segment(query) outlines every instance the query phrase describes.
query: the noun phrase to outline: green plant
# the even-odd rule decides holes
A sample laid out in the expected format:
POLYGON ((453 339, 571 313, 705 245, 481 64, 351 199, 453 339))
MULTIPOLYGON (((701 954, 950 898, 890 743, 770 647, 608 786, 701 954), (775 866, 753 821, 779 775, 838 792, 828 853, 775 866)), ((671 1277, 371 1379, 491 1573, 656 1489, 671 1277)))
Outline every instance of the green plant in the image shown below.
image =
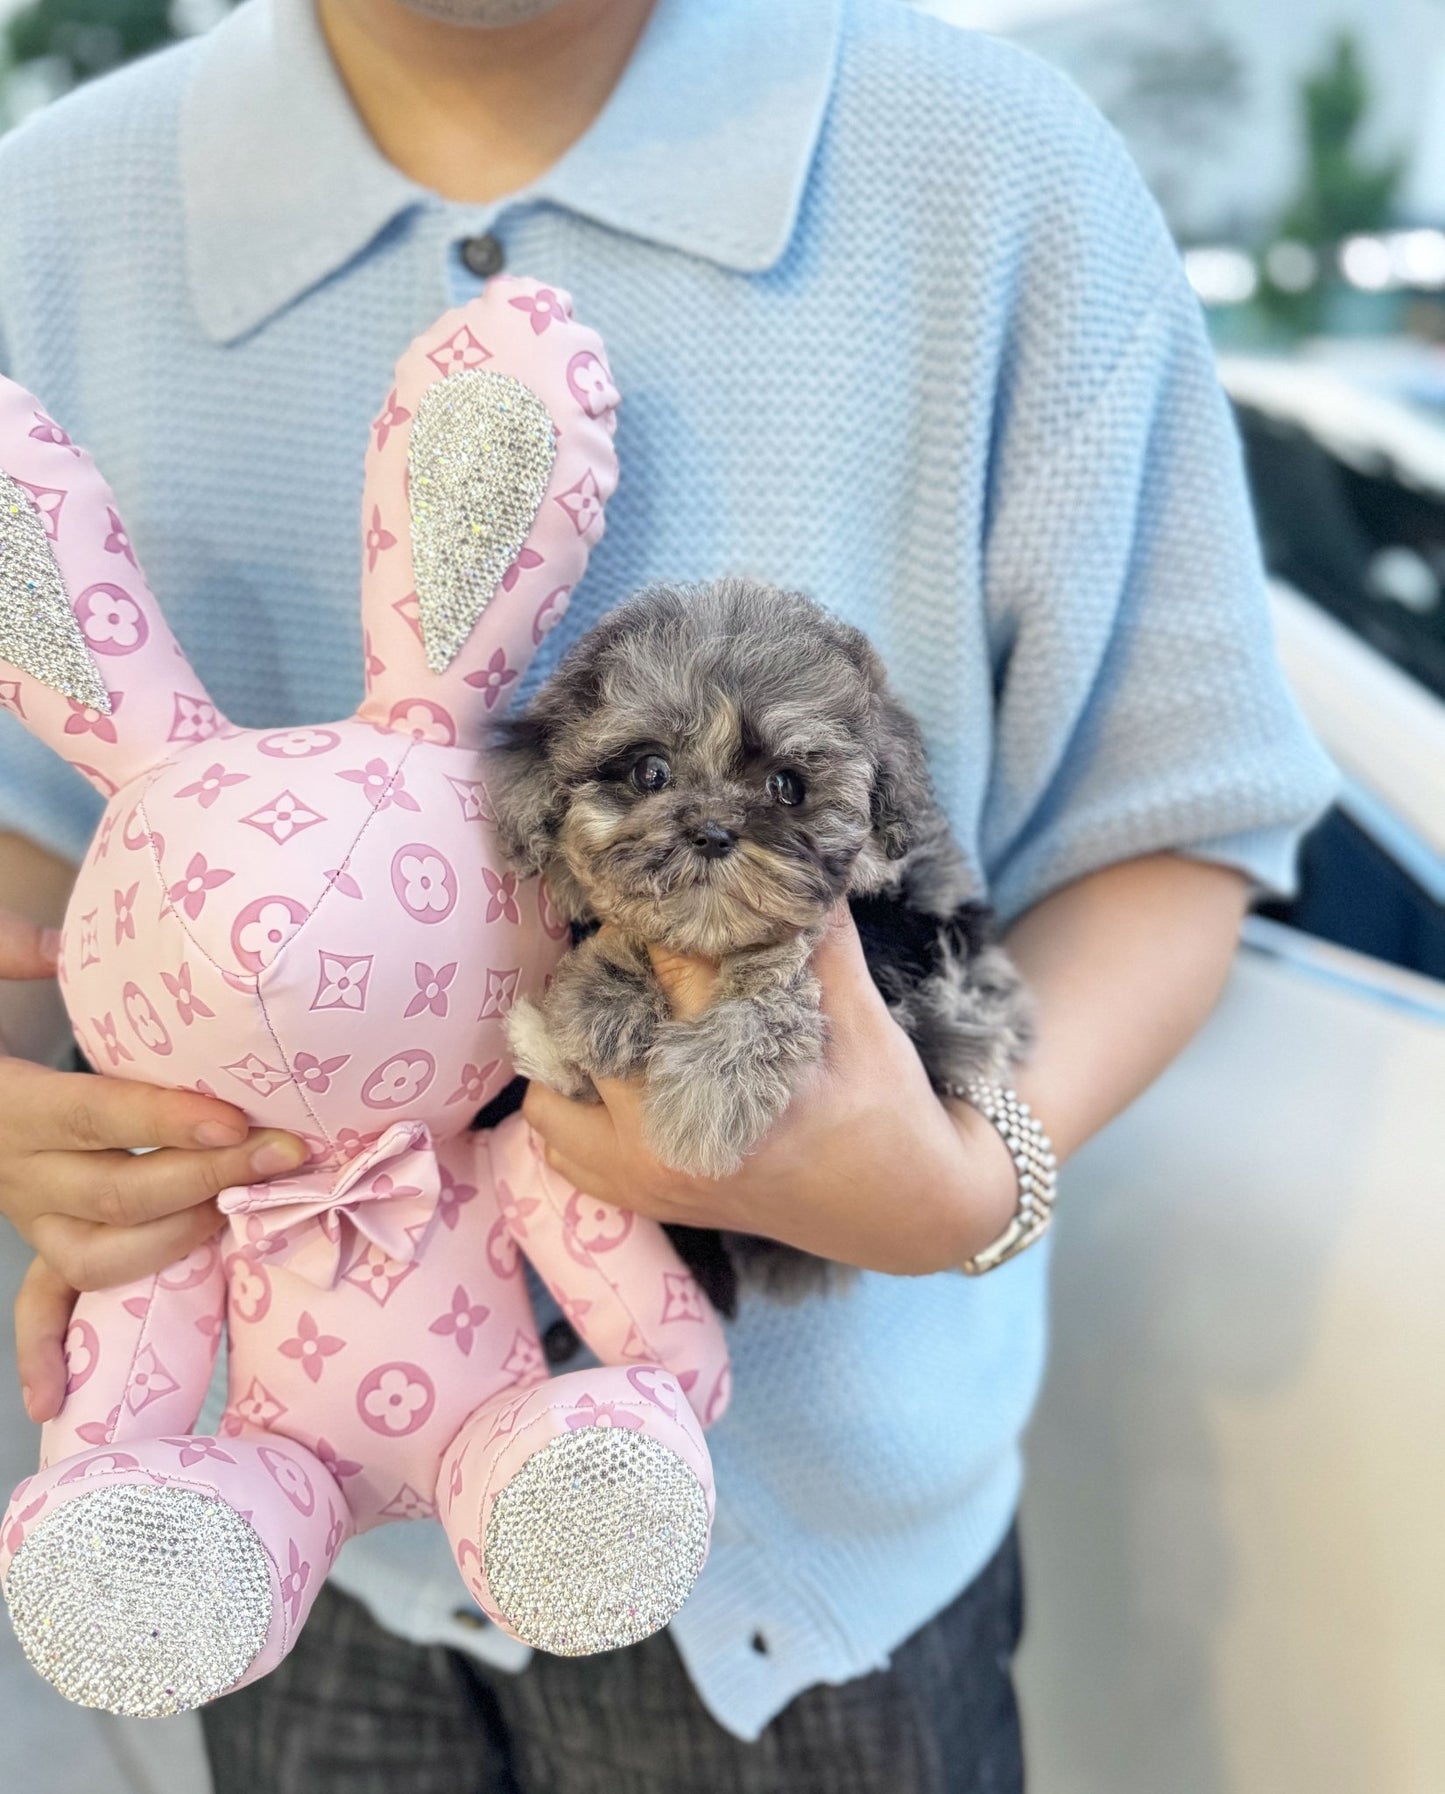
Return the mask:
POLYGON ((233 0, 32 0, 0 25, 0 126, 19 109, 64 91, 176 39, 207 27, 228 9, 233 0), (24 104, 17 101, 17 88, 25 88, 24 104))
POLYGON ((41 60, 56 62, 73 83, 107 71, 168 41, 177 34, 171 20, 171 0, 36 0, 13 15, 5 28, 6 48, 16 68, 41 60))
MULTIPOLYGON (((1326 251, 1351 235, 1381 230, 1390 223, 1407 164, 1403 156, 1394 153, 1374 159, 1362 146, 1361 139, 1373 106, 1373 89, 1355 36, 1347 31, 1337 34, 1325 60, 1303 81, 1300 91, 1300 112, 1304 141, 1304 166, 1300 185, 1279 223, 1279 236, 1326 251)), ((1284 322, 1305 330, 1317 323, 1322 300, 1318 287, 1303 294, 1282 292, 1266 280, 1261 296, 1268 309, 1284 322)))

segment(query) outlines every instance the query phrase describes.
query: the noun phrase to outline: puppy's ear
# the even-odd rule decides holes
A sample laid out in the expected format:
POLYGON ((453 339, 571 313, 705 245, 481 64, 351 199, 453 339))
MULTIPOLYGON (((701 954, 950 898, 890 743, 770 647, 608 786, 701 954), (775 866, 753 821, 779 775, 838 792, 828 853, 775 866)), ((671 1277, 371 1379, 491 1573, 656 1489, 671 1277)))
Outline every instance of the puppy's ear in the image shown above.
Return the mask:
POLYGON ((877 763, 869 802, 873 834, 883 856, 892 862, 903 858, 917 842, 919 829, 935 807, 923 743, 915 720, 886 688, 877 692, 874 750, 877 763))
POLYGON ((555 854, 557 833, 565 813, 566 793, 551 756, 551 729, 543 716, 531 712, 506 721, 494 734, 487 753, 485 781, 502 850, 513 867, 529 874, 546 871, 555 854))
POLYGON ((903 858, 915 845, 936 809, 923 741, 916 721, 892 692, 882 659, 862 632, 846 625, 837 625, 840 643, 860 672, 872 696, 869 736, 875 759, 875 772, 869 800, 873 839, 882 857, 890 862, 903 858))

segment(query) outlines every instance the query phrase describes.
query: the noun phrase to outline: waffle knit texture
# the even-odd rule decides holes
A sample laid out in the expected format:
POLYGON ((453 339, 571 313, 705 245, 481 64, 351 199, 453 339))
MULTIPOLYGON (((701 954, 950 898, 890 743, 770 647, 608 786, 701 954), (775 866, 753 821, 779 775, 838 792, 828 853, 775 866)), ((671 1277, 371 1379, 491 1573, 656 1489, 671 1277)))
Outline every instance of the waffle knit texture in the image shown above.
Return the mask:
MULTIPOLYGON (((1007 919, 1077 876, 1134 855, 1175 848, 1245 869, 1262 887, 1288 889, 1297 835, 1327 801, 1331 778, 1276 669, 1240 452, 1199 313, 1162 220, 1113 132, 1066 81, 1017 50, 874 0, 663 0, 601 121, 536 187, 490 208, 443 203, 384 165, 349 108, 305 0, 252 0, 215 32, 78 93, 0 143, 0 364, 97 456, 176 633, 223 710, 246 726, 314 723, 351 712, 360 695, 358 514, 363 448, 396 355, 437 313, 478 289, 458 246, 483 231, 501 239, 509 268, 562 285, 605 340, 624 400, 617 442, 623 479, 587 578, 528 678, 531 685, 604 610, 645 581, 749 573, 812 593, 871 635, 924 728, 937 785, 980 883, 1007 919)), ((672 1631, 701 1696, 725 1727, 750 1738, 801 1688, 869 1671, 973 1578, 1006 1532, 1021 1484, 1020 1440, 1044 1365, 1046 1248, 985 1279, 861 1277, 847 1295, 790 1308, 750 1301, 731 1331, 737 1396, 712 1438, 720 1500, 712 1559, 672 1631)), ((337 1575, 395 1629, 516 1664, 520 1650, 472 1625, 438 1531, 413 1523, 350 1545, 337 1575)), ((97 811, 77 777, 0 716, 0 825, 78 857, 97 811)))

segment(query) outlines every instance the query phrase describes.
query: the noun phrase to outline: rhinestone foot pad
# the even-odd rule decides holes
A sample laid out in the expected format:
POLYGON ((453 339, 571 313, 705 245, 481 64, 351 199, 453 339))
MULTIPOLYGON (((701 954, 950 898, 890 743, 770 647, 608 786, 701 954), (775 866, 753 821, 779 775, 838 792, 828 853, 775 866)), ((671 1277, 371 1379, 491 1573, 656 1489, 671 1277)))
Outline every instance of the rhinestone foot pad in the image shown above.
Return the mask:
POLYGON ((527 1642, 554 1655, 587 1655, 639 1642, 666 1624, 688 1596, 706 1557, 709 1527, 706 1498, 696 1475, 677 1454, 654 1438, 620 1427, 591 1427, 557 1437, 527 1461, 498 1496, 486 1528, 485 1559, 491 1594, 513 1631, 527 1642))
POLYGON ((16 1634, 30 1663, 70 1701, 130 1717, 166 1716, 197 1707, 235 1685, 268 1636, 272 1599, 266 1552, 253 1528, 225 1503, 189 1489, 122 1483, 80 1496, 43 1521, 15 1553, 5 1590, 16 1634))

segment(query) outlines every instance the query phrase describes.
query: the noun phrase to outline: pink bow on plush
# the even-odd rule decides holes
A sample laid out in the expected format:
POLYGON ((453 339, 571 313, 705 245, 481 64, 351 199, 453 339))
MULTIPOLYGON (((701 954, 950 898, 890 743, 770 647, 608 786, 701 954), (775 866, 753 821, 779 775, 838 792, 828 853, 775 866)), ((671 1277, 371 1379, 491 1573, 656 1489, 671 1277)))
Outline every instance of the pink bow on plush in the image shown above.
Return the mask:
POLYGON ((390 1127, 377 1141, 339 1167, 328 1196, 316 1200, 313 1181, 307 1186, 290 1179, 233 1188, 220 1196, 219 1209, 229 1216, 238 1244, 288 1267, 322 1289, 334 1287, 341 1273, 346 1222, 396 1263, 411 1263, 421 1252, 436 1222, 441 1188, 440 1173, 429 1129, 423 1123, 403 1122, 390 1127), (297 1188, 307 1188, 307 1198, 297 1201, 297 1188))

